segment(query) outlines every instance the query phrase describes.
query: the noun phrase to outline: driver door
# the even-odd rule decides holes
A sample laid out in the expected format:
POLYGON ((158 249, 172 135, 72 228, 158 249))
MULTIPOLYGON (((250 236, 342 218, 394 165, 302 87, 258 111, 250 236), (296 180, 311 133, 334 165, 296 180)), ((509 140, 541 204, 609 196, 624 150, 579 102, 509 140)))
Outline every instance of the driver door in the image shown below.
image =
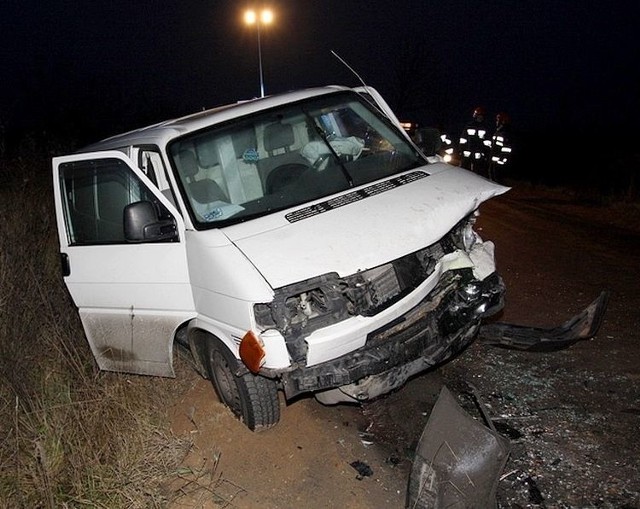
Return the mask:
POLYGON ((65 283, 79 312, 88 341, 100 369, 152 375, 173 376, 173 340, 176 329, 196 314, 188 273, 183 220, 177 210, 160 192, 144 173, 134 166, 127 156, 117 151, 106 151, 53 158, 54 193, 59 240, 65 283), (177 234, 168 239, 130 243, 125 240, 123 220, 124 207, 139 200, 152 202, 160 219, 174 222, 177 234))

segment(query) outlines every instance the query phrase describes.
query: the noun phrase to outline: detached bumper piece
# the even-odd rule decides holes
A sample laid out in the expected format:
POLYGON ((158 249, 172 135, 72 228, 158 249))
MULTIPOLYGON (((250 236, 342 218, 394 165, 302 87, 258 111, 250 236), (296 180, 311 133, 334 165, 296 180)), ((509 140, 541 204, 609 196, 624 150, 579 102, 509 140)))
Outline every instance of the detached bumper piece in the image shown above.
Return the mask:
POLYGON ((500 475, 507 461, 511 447, 509 441, 494 430, 485 426, 464 411, 447 388, 443 387, 420 438, 410 474, 405 507, 409 509, 466 508, 486 508, 497 507, 495 498, 500 475))
POLYGON ((552 351, 564 349, 581 340, 589 339, 595 336, 602 322, 607 307, 609 292, 603 291, 587 308, 560 326, 549 328, 530 327, 519 325, 503 323, 484 324, 480 329, 478 340, 484 343, 504 348, 531 351, 552 351))

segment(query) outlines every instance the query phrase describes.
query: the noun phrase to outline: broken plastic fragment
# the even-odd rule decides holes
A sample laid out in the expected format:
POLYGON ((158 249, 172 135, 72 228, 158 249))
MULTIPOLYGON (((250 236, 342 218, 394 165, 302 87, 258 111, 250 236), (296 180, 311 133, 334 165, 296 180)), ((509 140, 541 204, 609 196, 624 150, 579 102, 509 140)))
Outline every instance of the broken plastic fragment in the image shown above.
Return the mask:
POLYGON ((419 441, 409 480, 406 506, 415 509, 430 509, 443 507, 496 507, 495 496, 500 475, 510 453, 510 442, 493 430, 481 424, 462 409, 447 388, 443 387, 419 441))
POLYGON ((373 475, 373 471, 371 467, 365 463, 359 460, 356 460, 349 464, 359 473, 356 477, 358 480, 362 480, 364 477, 368 477, 373 475))

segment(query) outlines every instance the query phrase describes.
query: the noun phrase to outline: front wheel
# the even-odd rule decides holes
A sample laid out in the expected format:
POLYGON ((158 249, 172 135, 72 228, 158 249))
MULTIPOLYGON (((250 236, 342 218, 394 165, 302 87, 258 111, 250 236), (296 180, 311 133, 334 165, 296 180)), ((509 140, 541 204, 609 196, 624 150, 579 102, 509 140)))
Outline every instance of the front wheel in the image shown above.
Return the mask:
POLYGON ((223 403, 252 431, 261 431, 273 427, 279 420, 280 416, 279 399, 275 381, 249 373, 239 376, 235 375, 235 371, 238 361, 224 344, 218 341, 208 341, 206 348, 206 364, 210 379, 216 392, 223 403))

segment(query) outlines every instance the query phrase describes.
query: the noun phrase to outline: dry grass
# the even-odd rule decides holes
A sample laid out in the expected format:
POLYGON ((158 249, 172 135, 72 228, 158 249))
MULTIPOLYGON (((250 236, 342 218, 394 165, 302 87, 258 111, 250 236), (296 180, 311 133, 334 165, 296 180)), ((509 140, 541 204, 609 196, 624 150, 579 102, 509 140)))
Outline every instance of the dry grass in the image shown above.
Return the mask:
POLYGON ((174 496, 166 487, 178 474, 178 466, 191 445, 188 441, 172 436, 167 423, 166 403, 176 386, 175 381, 101 373, 97 371, 77 315, 61 279, 51 184, 49 150, 40 150, 33 144, 20 150, 21 156, 9 160, 0 152, 0 508, 52 508, 69 507, 110 508, 165 507, 174 496))

